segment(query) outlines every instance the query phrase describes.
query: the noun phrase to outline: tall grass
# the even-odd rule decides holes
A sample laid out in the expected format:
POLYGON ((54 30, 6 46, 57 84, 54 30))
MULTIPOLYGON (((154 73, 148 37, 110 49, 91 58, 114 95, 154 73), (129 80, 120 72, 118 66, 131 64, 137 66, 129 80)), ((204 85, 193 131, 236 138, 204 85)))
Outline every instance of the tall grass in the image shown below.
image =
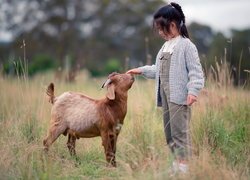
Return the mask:
POLYGON ((31 79, 16 79, 5 77, 0 77, 0 155, 0 171, 1 179, 250 179, 250 153, 250 93, 240 88, 234 88, 228 78, 226 67, 218 63, 218 67, 207 76, 207 88, 201 94, 198 102, 192 107, 192 118, 191 125, 194 155, 190 163, 190 171, 186 174, 179 174, 170 178, 169 171, 173 158, 165 142, 161 113, 161 109, 155 108, 154 82, 137 79, 129 93, 128 111, 117 145, 117 154, 118 168, 106 168, 103 150, 100 138, 84 139, 77 140, 76 148, 78 159, 72 158, 67 151, 66 144, 67 139, 62 135, 52 146, 48 155, 43 154, 42 141, 46 135, 50 117, 50 110, 51 106, 47 101, 45 94, 46 87, 50 82, 54 81, 57 95, 65 91, 79 91, 97 98, 104 96, 105 91, 99 89, 104 79, 94 79, 87 77, 85 73, 80 73, 76 79, 76 83, 70 84, 55 80, 52 73, 37 76, 31 79))

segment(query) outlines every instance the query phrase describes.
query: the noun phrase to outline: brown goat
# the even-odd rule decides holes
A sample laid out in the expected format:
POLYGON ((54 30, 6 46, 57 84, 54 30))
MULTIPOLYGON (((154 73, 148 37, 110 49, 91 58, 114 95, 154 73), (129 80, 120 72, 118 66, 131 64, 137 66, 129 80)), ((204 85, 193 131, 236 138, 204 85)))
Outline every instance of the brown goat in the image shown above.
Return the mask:
POLYGON ((95 100, 80 93, 72 92, 66 92, 55 98, 54 91, 54 84, 52 83, 48 86, 47 93, 50 99, 49 101, 53 104, 51 112, 51 120, 48 135, 43 142, 46 152, 50 146, 61 134, 68 135, 68 140, 67 145, 71 155, 75 155, 75 140, 81 138, 88 138, 101 136, 105 152, 107 162, 116 167, 116 162, 115 158, 117 138, 121 129, 127 110, 127 93, 134 81, 134 77, 129 74, 124 74, 112 73, 102 87, 107 87, 107 92, 106 97, 100 100, 95 100))

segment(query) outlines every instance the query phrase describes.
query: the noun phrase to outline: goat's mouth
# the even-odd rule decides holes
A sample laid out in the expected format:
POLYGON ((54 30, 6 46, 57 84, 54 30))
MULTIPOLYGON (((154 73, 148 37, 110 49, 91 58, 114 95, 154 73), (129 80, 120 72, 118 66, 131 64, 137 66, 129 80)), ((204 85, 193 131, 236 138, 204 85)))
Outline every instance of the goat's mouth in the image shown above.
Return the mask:
POLYGON ((132 74, 131 81, 133 81, 134 83, 135 79, 133 75, 132 74))

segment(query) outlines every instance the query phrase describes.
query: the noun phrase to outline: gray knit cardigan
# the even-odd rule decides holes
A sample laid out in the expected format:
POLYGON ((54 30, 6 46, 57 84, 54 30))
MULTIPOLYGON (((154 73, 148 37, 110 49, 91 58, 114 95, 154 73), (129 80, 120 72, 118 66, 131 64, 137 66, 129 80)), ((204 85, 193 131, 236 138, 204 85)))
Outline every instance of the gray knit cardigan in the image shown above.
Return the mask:
MULTIPOLYGON (((204 86, 204 77, 197 50, 196 46, 187 38, 181 38, 175 47, 171 57, 171 61, 169 73, 169 86, 170 102, 175 103, 181 105, 187 105, 187 94, 191 94, 198 97, 199 92, 204 86)), ((159 78, 159 60, 162 50, 163 46, 159 51, 156 59, 156 63, 153 65, 147 65, 138 68, 142 71, 143 76, 150 79, 156 79, 156 85, 155 83, 156 91, 156 102, 157 106, 162 106, 162 102, 159 91, 160 87, 159 78)))

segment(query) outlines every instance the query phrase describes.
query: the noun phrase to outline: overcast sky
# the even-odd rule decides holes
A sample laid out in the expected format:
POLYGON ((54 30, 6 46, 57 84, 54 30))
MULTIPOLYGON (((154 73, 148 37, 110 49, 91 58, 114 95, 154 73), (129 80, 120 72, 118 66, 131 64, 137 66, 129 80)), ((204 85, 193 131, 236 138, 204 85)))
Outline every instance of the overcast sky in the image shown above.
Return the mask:
MULTIPOLYGON (((199 22, 199 23, 211 26, 215 31, 229 32, 229 30, 233 28, 236 29, 243 29, 250 28, 250 0, 173 0, 173 2, 177 2, 181 5, 183 10, 186 17, 186 22, 189 23, 193 21, 199 22)), ((170 2, 172 1, 167 1, 170 2)))

